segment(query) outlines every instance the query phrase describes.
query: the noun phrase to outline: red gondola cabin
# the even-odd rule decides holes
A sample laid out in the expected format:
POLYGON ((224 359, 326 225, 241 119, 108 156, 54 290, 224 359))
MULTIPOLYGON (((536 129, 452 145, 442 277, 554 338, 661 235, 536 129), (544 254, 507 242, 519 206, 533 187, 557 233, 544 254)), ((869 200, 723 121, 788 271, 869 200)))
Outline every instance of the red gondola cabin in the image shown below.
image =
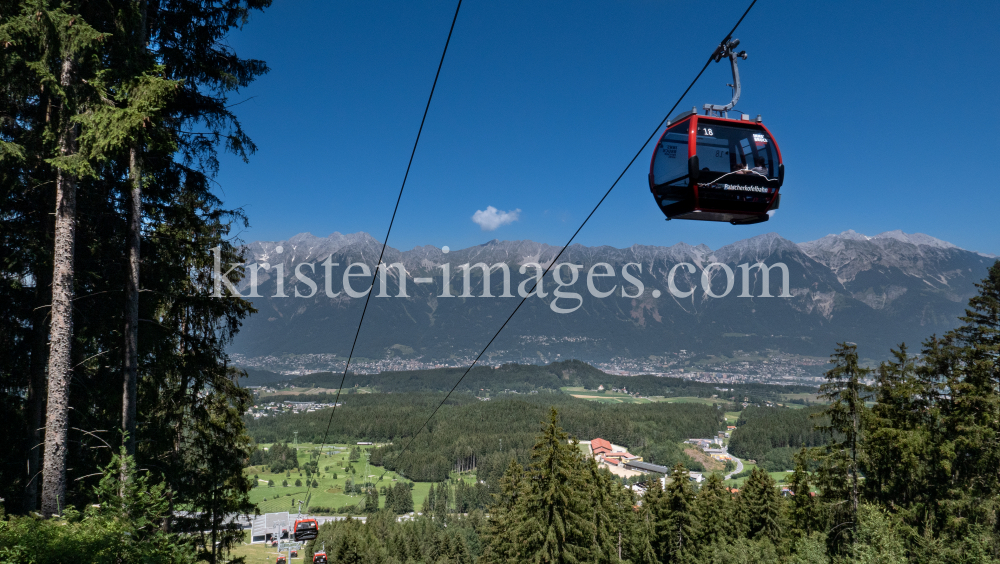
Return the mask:
POLYGON ((318 534, 318 522, 314 519, 304 519, 300 520, 296 520, 294 524, 294 536, 295 540, 301 542, 315 539, 318 534))
POLYGON ((733 224, 749 224, 767 221, 780 204, 779 190, 783 182, 784 170, 780 152, 770 132, 759 119, 752 121, 747 117, 736 119, 698 115, 693 111, 682 114, 670 123, 657 144, 651 163, 649 178, 650 189, 661 211, 670 219, 689 219, 713 221, 727 221, 733 224))
POLYGON ((313 564, 328 564, 327 556, 325 552, 316 552, 313 557, 313 564))
POLYGON ((278 556, 276 559, 276 564, 286 564, 286 557, 284 556, 278 556))

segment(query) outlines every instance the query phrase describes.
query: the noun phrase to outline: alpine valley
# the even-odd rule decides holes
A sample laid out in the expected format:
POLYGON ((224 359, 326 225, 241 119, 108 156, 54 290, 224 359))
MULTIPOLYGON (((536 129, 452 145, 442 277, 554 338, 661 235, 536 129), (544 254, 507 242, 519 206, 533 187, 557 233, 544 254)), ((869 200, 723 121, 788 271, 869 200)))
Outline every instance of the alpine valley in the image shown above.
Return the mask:
MULTIPOLYGON (((566 285, 559 289, 551 271, 541 284, 546 297, 530 296, 483 357, 492 365, 504 362, 543 363, 572 357, 597 364, 676 358, 679 353, 739 357, 741 352, 825 358, 839 341, 854 341, 862 357, 879 358, 904 341, 915 351, 924 339, 957 326, 966 304, 995 258, 924 235, 892 231, 871 237, 850 231, 799 244, 771 232, 715 249, 681 243, 668 247, 634 245, 628 248, 571 246, 558 261, 581 266, 572 285, 572 267, 562 267, 557 274, 566 285), (731 290, 722 298, 706 296, 703 274, 714 295, 726 294, 726 269, 712 263, 725 264, 733 273, 731 290), (761 270, 738 265, 770 265, 769 297, 763 297, 761 270), (782 297, 782 274, 778 262, 788 267, 788 297, 782 297), (612 275, 589 278, 594 290, 611 294, 598 299, 588 285, 588 272, 612 275), (675 269, 673 293, 668 287, 668 274, 679 263, 689 263, 675 269)), ((390 267, 385 281, 376 281, 354 355, 360 361, 455 365, 475 357, 516 307, 522 293, 531 289, 536 269, 528 263, 549 264, 560 248, 530 241, 494 241, 449 253, 429 245, 402 252, 387 247, 383 263, 404 265, 403 281, 398 267, 390 267), (492 266, 488 298, 483 295, 483 268, 461 266, 480 263, 492 266), (509 288, 502 265, 509 270, 509 288), (447 272, 449 292, 443 292, 447 272)), ((366 298, 350 297, 344 287, 346 267, 353 263, 365 263, 373 269, 382 245, 365 232, 319 238, 305 232, 282 242, 254 242, 246 246, 247 261, 257 263, 257 297, 250 298, 259 312, 248 319, 230 350, 239 365, 272 369, 290 366, 260 361, 286 358, 296 367, 331 370, 349 354, 366 298)), ((370 275, 347 278, 356 294, 370 283, 370 275)), ((243 295, 250 293, 249 273, 239 288, 243 295)), ((350 274, 362 274, 364 269, 356 265, 350 274)))

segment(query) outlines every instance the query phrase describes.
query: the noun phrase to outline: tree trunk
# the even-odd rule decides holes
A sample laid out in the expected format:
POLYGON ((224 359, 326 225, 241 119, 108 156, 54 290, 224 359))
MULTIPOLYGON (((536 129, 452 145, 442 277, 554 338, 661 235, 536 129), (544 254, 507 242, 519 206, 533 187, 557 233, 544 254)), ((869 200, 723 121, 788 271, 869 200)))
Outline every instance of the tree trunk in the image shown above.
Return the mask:
POLYGON ((131 187, 128 229, 128 270, 126 282, 126 310, 125 321, 124 366, 125 370, 123 392, 122 430, 127 434, 124 443, 127 455, 135 455, 136 436, 138 357, 137 341, 138 335, 139 268, 141 221, 141 171, 139 163, 139 142, 137 141, 130 150, 130 167, 131 187))
MULTIPOLYGON (((133 141, 130 151, 129 172, 131 188, 127 240, 128 269, 126 283, 126 309, 124 333, 124 371, 122 428, 126 435, 124 446, 128 455, 135 456, 136 434, 138 359, 138 319, 140 247, 142 212, 141 157, 141 140, 138 136, 133 141)), ((147 33, 146 24, 146 0, 140 0, 137 4, 139 12, 139 24, 134 36, 137 51, 141 52, 145 49, 147 33)))
MULTIPOLYGON (((49 359, 48 364, 48 383, 42 501, 41 508, 44 515, 59 513, 65 505, 67 436, 68 431, 69 387, 72 376, 71 353, 73 336, 74 260, 76 209, 76 178, 60 168, 56 180, 56 201, 49 359)), ((60 155, 67 156, 76 153, 76 130, 68 115, 63 115, 59 143, 60 155)), ((62 64, 60 81, 64 89, 69 89, 74 65, 70 56, 66 56, 62 64)), ((64 112, 68 113, 68 105, 63 101, 64 112)))

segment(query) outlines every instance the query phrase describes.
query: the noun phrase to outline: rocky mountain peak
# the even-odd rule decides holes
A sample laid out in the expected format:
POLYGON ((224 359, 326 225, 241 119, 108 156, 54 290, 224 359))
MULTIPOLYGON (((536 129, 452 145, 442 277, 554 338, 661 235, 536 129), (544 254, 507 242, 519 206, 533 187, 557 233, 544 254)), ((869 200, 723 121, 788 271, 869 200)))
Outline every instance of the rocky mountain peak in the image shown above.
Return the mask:
POLYGON ((922 233, 907 234, 899 230, 892 230, 877 235, 871 239, 880 240, 891 239, 920 246, 927 246, 944 249, 955 248, 959 247, 950 243, 922 233))

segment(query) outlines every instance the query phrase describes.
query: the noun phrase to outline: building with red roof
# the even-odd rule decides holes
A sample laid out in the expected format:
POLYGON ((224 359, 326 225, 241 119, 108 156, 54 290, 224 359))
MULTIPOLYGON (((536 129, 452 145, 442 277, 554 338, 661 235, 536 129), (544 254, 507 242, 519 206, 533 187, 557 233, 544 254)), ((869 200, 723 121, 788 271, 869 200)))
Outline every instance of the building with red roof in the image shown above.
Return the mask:
POLYGON ((598 455, 612 452, 612 446, 610 442, 606 440, 600 438, 596 438, 591 441, 591 450, 593 455, 598 455))

